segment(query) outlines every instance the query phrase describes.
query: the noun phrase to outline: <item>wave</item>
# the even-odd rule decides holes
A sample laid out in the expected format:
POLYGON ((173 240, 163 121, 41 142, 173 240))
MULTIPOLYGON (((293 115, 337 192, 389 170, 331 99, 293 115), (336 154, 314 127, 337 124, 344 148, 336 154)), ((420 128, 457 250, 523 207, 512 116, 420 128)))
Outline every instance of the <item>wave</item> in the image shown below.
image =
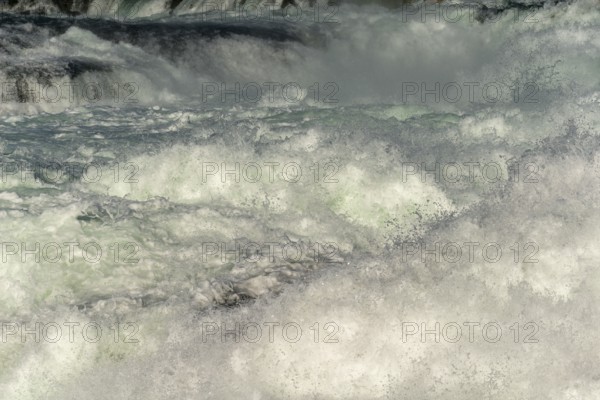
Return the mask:
MULTIPOLYGON (((238 16, 287 16, 289 20, 295 18, 299 12, 322 8, 321 13, 334 15, 339 6, 370 7, 376 6, 391 9, 405 9, 415 7, 425 7, 432 4, 419 0, 371 0, 367 1, 349 0, 334 1, 330 0, 77 0, 10 0, 0 3, 0 12, 77 17, 126 20, 151 17, 165 17, 177 15, 199 14, 212 19, 217 15, 222 18, 223 13, 237 12, 238 16), (295 8, 295 11, 285 11, 288 7, 295 8)), ((452 0, 443 4, 470 6, 478 13, 478 19, 484 20, 510 9, 531 10, 564 2, 571 2, 571 0, 452 0)))
MULTIPOLYGON (((395 2, 346 3, 334 12, 335 20, 278 18, 254 21, 200 9, 209 3, 183 0, 174 7, 162 1, 101 3, 126 18, 59 15, 60 10, 92 10, 93 3, 45 3, 56 15, 1 14, 0 26, 0 223, 2 267, 0 271, 0 390, 22 400, 71 399, 400 399, 592 399, 600 397, 598 330, 600 203, 600 68, 598 1, 477 3, 475 10, 491 10, 486 18, 452 18, 453 2, 431 7, 440 14, 427 15, 424 3, 403 7, 395 2), (291 337, 296 323, 304 333, 297 342, 282 336, 282 325, 291 337), (441 251, 449 244, 460 244, 460 256, 441 251), (494 251, 483 244, 500 245, 501 258, 490 260, 494 251), (446 340, 458 325, 463 340, 446 340), (257 324, 262 328, 262 340, 250 340, 257 324), (406 337, 405 323, 423 333, 406 337), (425 251, 407 256, 407 243, 425 251), (266 323, 279 324, 271 341, 266 323), (465 244, 478 243, 473 257, 465 244), (274 242, 276 259, 267 257, 274 242), (36 334, 35 322, 47 323, 36 334), (494 338, 499 325, 504 335, 494 338)), ((12 2, 11 10, 26 9, 27 3, 12 2)))
POLYGON ((455 113, 499 103, 508 105, 516 99, 524 103, 558 101, 567 96, 594 96, 588 89, 595 80, 593 57, 574 68, 573 60, 581 46, 567 37, 567 30, 576 23, 582 35, 591 35, 597 20, 593 1, 582 0, 570 5, 563 3, 541 8, 535 15, 535 23, 506 12, 482 24, 469 15, 455 22, 434 18, 423 20, 424 16, 415 10, 389 10, 347 7, 336 14, 337 23, 314 22, 296 23, 284 20, 257 21, 209 19, 181 16, 169 18, 128 21, 4 14, 0 24, 0 74, 3 84, 1 113, 54 112, 87 105, 126 106, 195 102, 199 98, 202 106, 211 107, 238 97, 243 88, 259 89, 259 105, 286 104, 285 93, 268 94, 264 84, 274 82, 280 86, 293 85, 297 92, 293 103, 325 106, 337 103, 348 104, 377 101, 381 103, 404 104, 425 108, 421 95, 410 94, 416 89, 439 86, 449 92, 459 91, 456 102, 429 102, 426 108, 455 113), (550 29, 550 20, 559 40, 543 36, 540 29, 550 29), (499 99, 491 99, 483 89, 492 86, 498 93, 499 99), (221 96, 223 89, 240 87, 235 96, 221 96), (527 53, 532 43, 537 43, 545 52, 527 53), (536 67, 532 69, 521 59, 525 53, 536 67), (467 82, 476 82, 479 87, 471 93, 467 82), (364 77, 365 69, 373 72, 364 77))

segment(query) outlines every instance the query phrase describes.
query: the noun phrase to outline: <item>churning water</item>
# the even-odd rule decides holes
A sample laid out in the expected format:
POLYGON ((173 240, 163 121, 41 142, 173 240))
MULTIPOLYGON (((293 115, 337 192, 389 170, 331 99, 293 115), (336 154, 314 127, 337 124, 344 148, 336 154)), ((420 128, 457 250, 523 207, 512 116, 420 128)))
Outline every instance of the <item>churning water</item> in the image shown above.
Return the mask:
POLYGON ((7 399, 579 399, 600 399, 599 307, 600 283, 600 5, 597 0, 562 2, 460 2, 425 4, 297 2, 281 11, 281 2, 138 1, 56 2, 40 0, 4 2, 0 19, 0 166, 0 393, 7 399))

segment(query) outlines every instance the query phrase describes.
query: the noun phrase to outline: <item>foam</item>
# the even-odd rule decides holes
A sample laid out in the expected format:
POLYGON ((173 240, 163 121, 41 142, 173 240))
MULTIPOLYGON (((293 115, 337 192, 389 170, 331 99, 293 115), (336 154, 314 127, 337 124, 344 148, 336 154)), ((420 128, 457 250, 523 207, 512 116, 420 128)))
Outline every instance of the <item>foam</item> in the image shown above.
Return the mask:
MULTIPOLYGON (((0 313, 4 321, 99 322, 108 333, 115 321, 139 323, 138 344, 115 342, 108 335, 98 342, 21 343, 18 337, 0 346, 0 389, 24 399, 67 398, 95 399, 238 398, 415 399, 480 398, 585 399, 598 397, 598 248, 598 138, 597 9, 591 0, 541 8, 537 25, 514 22, 508 13, 495 22, 425 23, 415 20, 398 23, 399 14, 376 7, 345 7, 337 26, 317 28, 317 42, 291 42, 282 47, 261 39, 233 37, 189 44, 189 52, 166 54, 158 45, 113 43, 77 26, 55 35, 30 25, 32 46, 19 55, 21 61, 75 56, 110 63, 111 71, 89 71, 73 79, 83 82, 105 79, 140 82, 140 102, 133 105, 2 104, 2 162, 51 162, 96 163, 105 173, 93 183, 75 175, 54 183, 8 175, 0 184, 0 232, 4 242, 57 242, 138 243, 140 261, 126 266, 107 257, 96 263, 9 258, 0 271, 0 313), (337 105, 315 102, 209 103, 198 102, 198 83, 209 80, 250 82, 269 79, 302 83, 334 81, 341 87, 337 105), (536 81, 540 86, 538 102, 402 102, 397 95, 402 81, 536 81), (223 260, 216 254, 205 259, 201 243, 245 243, 255 241, 310 246, 317 242, 335 242, 339 251, 334 258, 320 263, 306 255, 297 261, 257 262, 223 260), (417 335, 403 343, 402 322, 427 323, 499 322, 505 334, 500 342, 421 342, 417 335), (402 246, 407 240, 425 244, 474 241, 500 243, 505 253, 500 262, 405 259, 402 246), (265 323, 299 323, 305 332, 300 341, 221 342, 219 335, 203 343, 202 323, 265 323), (299 164, 309 179, 290 184, 279 173, 271 183, 265 170, 258 182, 223 180, 217 175, 203 182, 203 163, 293 162, 299 164), (403 179, 403 163, 497 162, 503 172, 499 182, 467 181, 464 172, 458 184, 410 175, 403 179), (339 343, 315 343, 310 326, 337 323, 339 343), (539 343, 515 343, 510 326, 537 323, 539 343), (338 164, 337 182, 313 181, 311 165, 338 164), (509 179, 513 164, 537 166, 536 182, 509 179), (138 166, 137 183, 113 178, 113 164, 138 166), (523 262, 523 245, 534 241, 538 247, 534 263, 523 262), (517 263, 510 248, 517 241, 522 249, 517 263)), ((148 15, 160 9, 157 3, 148 7, 148 15)))

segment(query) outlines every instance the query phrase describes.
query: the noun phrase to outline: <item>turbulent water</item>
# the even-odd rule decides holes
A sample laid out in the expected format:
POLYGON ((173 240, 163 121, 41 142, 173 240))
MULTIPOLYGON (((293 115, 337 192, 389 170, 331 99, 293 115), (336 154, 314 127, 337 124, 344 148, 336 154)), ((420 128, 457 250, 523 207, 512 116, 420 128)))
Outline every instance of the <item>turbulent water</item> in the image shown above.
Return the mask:
POLYGON ((600 288, 600 3, 596 0, 564 2, 459 2, 435 4, 294 2, 124 1, 14 1, 0 3, 0 162, 0 391, 9 399, 591 399, 600 398, 599 302, 600 288))

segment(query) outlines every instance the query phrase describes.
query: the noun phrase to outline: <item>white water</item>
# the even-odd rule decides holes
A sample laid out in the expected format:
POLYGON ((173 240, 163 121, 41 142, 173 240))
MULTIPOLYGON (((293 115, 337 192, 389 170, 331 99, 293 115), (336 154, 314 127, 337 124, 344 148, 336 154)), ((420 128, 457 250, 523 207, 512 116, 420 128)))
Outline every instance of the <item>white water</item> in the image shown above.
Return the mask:
MULTIPOLYGON (((440 22, 374 6, 341 6, 335 24, 275 21, 233 24, 295 35, 302 40, 281 42, 240 35, 210 39, 196 32, 182 39, 171 19, 162 20, 163 32, 142 26, 142 40, 118 36, 110 25, 74 26, 57 33, 37 22, 1 23, 0 56, 2 82, 15 83, 15 70, 29 83, 116 85, 121 91, 118 103, 108 91, 94 104, 84 98, 0 103, 1 160, 0 209, 2 247, 0 275, 0 318, 3 328, 54 322, 62 326, 62 338, 56 342, 8 334, 0 345, 0 390, 17 399, 309 399, 592 399, 600 396, 598 313, 599 160, 600 52, 598 1, 585 0, 542 8, 535 13, 536 22, 515 21, 511 10, 495 21, 440 22), (201 96, 212 83, 297 83, 304 92, 292 103, 280 93, 255 103, 201 96), (478 251, 471 262, 465 252, 458 262, 406 256, 406 242, 422 241, 430 250, 437 243, 498 243, 503 251, 500 262, 487 262, 478 251), (303 254, 296 262, 277 253, 275 261, 222 260, 201 244, 225 243, 230 250, 236 242, 302 246, 303 254), (466 92, 455 102, 402 93, 413 83, 431 88, 438 82, 496 84, 506 89, 496 103, 477 91, 472 101, 466 92), (502 177, 493 183, 477 172, 471 181, 466 166, 459 181, 407 173, 415 164, 469 164, 498 165, 502 177), (463 327, 463 338, 456 343, 402 335, 405 322, 425 323, 427 328, 454 322, 463 327), (207 325, 231 328, 237 323, 262 325, 264 334, 257 343, 207 334, 207 325), (73 261, 68 259, 65 242, 96 243, 104 250, 98 263, 84 260, 78 247, 73 261), (23 253, 23 245, 58 243, 64 255, 55 263, 23 253), (479 327, 471 344, 465 323, 499 323, 504 334, 496 344, 484 340, 479 327), (221 179, 223 164, 229 169, 254 163, 262 168, 261 178, 221 179), (90 321, 102 325, 103 337, 96 344, 82 339, 80 328, 90 321), (70 78, 65 71, 68 60, 83 60, 98 67, 70 78), (280 327, 292 321, 303 328, 297 343, 283 339, 280 327), (122 102, 124 84, 134 83, 136 103, 122 102), (124 343, 127 322, 137 324, 136 343, 124 343), (321 248, 322 259, 313 258, 314 243, 334 243, 336 252, 321 248), (336 102, 323 102, 325 84, 334 83, 336 102), (524 262, 527 242, 536 244, 535 263, 524 262), (333 343, 324 343, 329 321, 339 327, 333 343), (528 322, 535 322, 537 343, 526 343, 528 322), (80 323, 71 344, 64 322, 80 323), (294 163, 303 174, 296 180, 282 166, 294 163), (280 323, 271 344, 264 323, 280 323), (86 175, 65 172, 74 165, 92 168, 86 175), (42 182, 26 170, 43 164, 42 182), (117 344, 109 326, 122 324, 117 344), (12 256, 6 243, 16 243, 21 251, 12 256), (311 87, 316 81, 322 91, 316 101, 311 87), (319 341, 314 341, 314 323, 319 323, 319 341), (113 243, 118 243, 120 254, 116 263, 113 243), (518 341, 510 327, 519 324, 518 341), (519 244, 517 263, 511 246, 519 244)), ((176 18, 181 27, 200 17, 176 18)))

